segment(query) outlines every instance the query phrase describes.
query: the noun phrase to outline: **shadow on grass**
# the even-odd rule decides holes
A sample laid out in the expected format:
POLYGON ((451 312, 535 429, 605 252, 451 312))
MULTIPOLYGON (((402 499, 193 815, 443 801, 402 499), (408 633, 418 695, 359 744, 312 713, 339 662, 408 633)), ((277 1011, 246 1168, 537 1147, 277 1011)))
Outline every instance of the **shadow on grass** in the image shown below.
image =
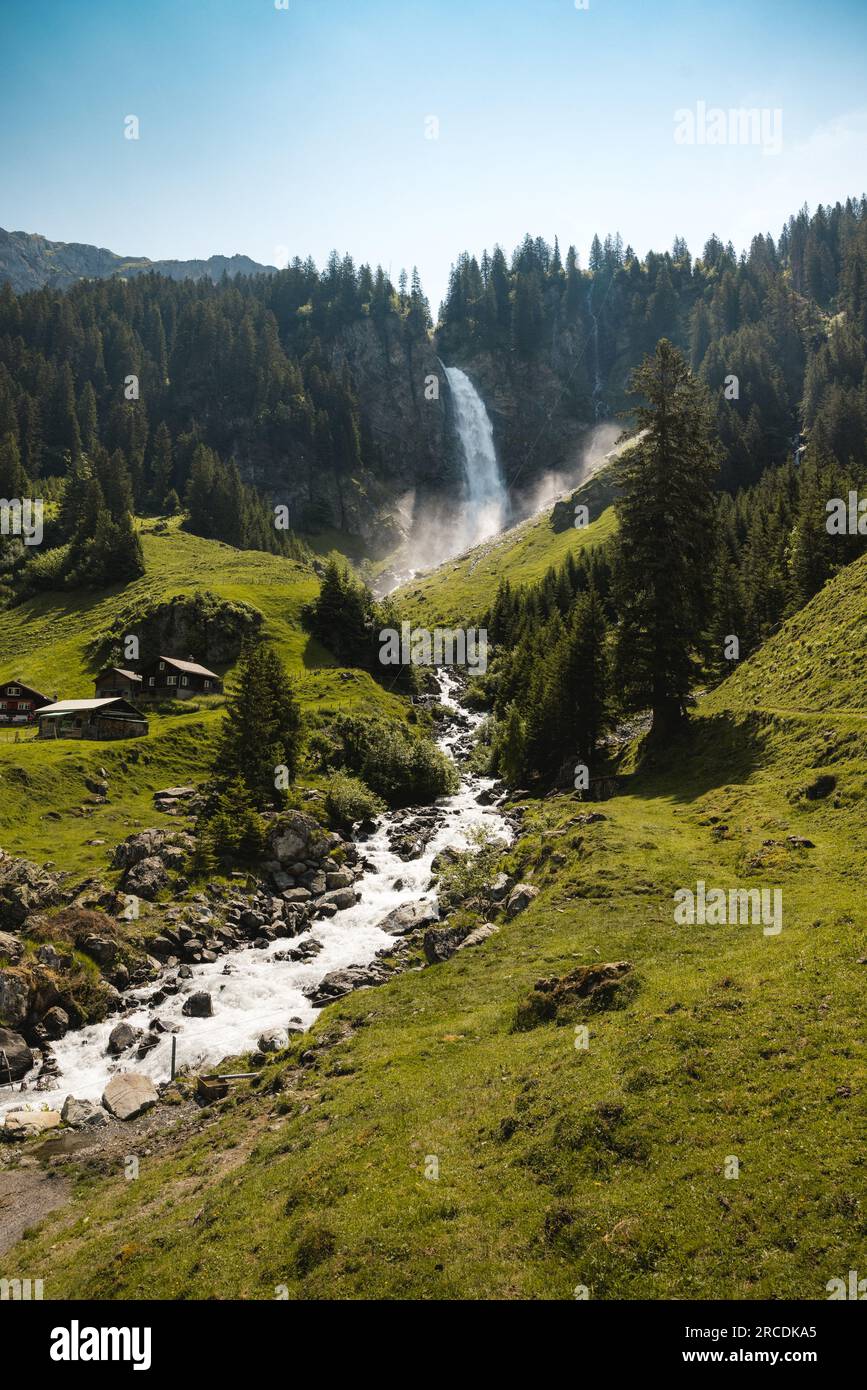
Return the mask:
POLYGON ((629 794, 641 797, 667 797, 678 802, 690 802, 718 787, 746 782, 752 773, 764 765, 769 755, 768 746, 772 733, 772 721, 761 712, 738 714, 727 711, 717 714, 694 717, 664 746, 645 739, 639 754, 636 770, 628 779, 629 794))

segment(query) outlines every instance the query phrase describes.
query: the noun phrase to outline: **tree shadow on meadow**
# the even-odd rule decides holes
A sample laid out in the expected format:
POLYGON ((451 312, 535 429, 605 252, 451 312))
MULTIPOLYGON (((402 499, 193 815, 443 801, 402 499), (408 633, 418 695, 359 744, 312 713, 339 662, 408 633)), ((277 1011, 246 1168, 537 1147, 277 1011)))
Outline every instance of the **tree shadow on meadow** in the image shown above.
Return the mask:
POLYGON ((759 711, 743 713, 724 711, 716 714, 693 716, 680 733, 664 745, 656 745, 646 737, 639 753, 636 771, 627 778, 628 794, 646 798, 667 797, 674 801, 686 803, 694 801, 711 791, 724 786, 743 784, 772 758, 769 747, 773 732, 773 718, 759 711))

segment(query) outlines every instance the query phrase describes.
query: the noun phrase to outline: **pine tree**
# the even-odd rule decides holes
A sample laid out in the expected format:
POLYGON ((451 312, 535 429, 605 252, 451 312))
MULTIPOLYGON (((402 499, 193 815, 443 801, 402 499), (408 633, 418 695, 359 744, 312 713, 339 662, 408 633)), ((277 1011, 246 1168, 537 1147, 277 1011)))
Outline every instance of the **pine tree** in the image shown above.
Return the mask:
POLYGON ((158 512, 162 511, 166 499, 172 487, 173 459, 171 437, 166 423, 162 421, 158 427, 154 437, 151 471, 152 478, 151 495, 154 508, 158 512))
POLYGON ((11 432, 6 434, 0 442, 0 498, 8 500, 24 498, 27 488, 27 481, 21 463, 19 450, 16 436, 11 432))
POLYGON ((707 618, 709 598, 708 550, 712 540, 714 484, 718 471, 718 446, 714 439, 711 413, 703 389, 690 372, 681 353, 665 338, 632 375, 632 393, 644 399, 635 414, 644 435, 624 456, 622 492, 616 504, 619 532, 615 567, 615 594, 620 620, 616 650, 617 682, 627 707, 651 707, 655 734, 665 737, 683 717, 691 682, 692 656, 707 618))
POLYGON ((290 784, 296 776, 301 746, 301 713, 292 684, 274 649, 268 643, 260 642, 246 648, 238 668, 234 692, 229 696, 216 758, 216 772, 223 781, 241 778, 258 808, 285 800, 285 792, 275 787, 278 767, 286 767, 290 784))

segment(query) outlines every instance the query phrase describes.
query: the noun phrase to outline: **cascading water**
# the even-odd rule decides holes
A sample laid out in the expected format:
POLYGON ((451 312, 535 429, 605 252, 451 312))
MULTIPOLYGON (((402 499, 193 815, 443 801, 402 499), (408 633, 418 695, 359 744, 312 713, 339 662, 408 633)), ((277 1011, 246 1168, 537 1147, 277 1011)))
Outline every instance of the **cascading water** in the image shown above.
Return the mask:
MULTIPOLYGON (((473 830, 482 826, 507 843, 512 839, 511 827, 494 806, 481 807, 475 799, 480 791, 494 786, 493 779, 464 774, 459 792, 436 803, 440 823, 420 856, 404 862, 388 841, 394 817, 386 813, 362 846, 367 868, 358 882, 362 900, 327 920, 316 920, 298 938, 275 940, 267 949, 241 948, 208 965, 194 966, 178 993, 151 1002, 154 986, 128 993, 123 1014, 70 1033, 52 1046, 59 1069, 56 1090, 35 1090, 37 1066, 25 1080, 25 1089, 0 1089, 0 1112, 31 1106, 60 1106, 67 1095, 98 1101, 111 1075, 119 1071, 141 1072, 163 1082, 170 1074, 171 1034, 139 1060, 132 1052, 115 1060, 106 1054, 108 1037, 120 1016, 137 1029, 146 1030, 155 1014, 167 1028, 177 1028, 177 1064, 195 1071, 256 1047, 259 1036, 270 1028, 284 1029, 293 1017, 308 1028, 319 1012, 304 993, 331 971, 353 965, 369 965, 380 951, 394 949, 395 940, 378 926, 396 906, 434 899, 431 878, 432 861, 445 846, 468 847, 473 830), (201 989, 212 993, 213 1015, 207 1019, 184 1016, 183 1006, 190 994, 201 989), (286 948, 312 940, 322 945, 318 956, 306 962, 286 959, 286 948)), ((461 745, 484 716, 462 710, 455 696, 456 682, 448 670, 439 670, 440 702, 460 718, 441 735, 439 743, 446 753, 460 755, 461 745)))
POLYGON ((605 405, 603 393, 603 382, 600 368, 599 349, 599 328, 597 315, 593 312, 592 303, 593 288, 592 284, 588 287, 587 304, 588 311, 593 323, 593 329, 591 337, 593 348, 593 395, 594 417, 597 422, 605 416, 605 405))
POLYGON ((508 522, 509 498, 498 463, 493 438, 493 428, 484 403, 467 375, 458 367, 444 367, 453 402, 455 423, 461 446, 466 487, 465 515, 457 520, 453 553, 458 553, 499 533, 508 522))
POLYGON ((449 388, 454 426, 458 437, 464 480, 460 495, 444 491, 436 498, 428 497, 416 513, 414 497, 408 511, 410 537, 394 564, 379 575, 373 587, 375 597, 382 597, 413 578, 497 535, 509 524, 510 500, 498 463, 493 437, 493 428, 484 403, 466 373, 456 367, 447 367, 439 361, 449 388))

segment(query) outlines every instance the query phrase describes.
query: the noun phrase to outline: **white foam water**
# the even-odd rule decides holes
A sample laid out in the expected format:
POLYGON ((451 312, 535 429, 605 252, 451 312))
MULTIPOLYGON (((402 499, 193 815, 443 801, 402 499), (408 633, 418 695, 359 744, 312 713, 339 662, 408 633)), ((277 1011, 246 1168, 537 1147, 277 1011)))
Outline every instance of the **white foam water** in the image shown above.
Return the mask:
POLYGON ((445 367, 444 371, 450 386, 456 426, 461 445, 466 486, 466 504, 456 519, 451 554, 460 553, 499 533, 507 523, 509 508, 508 494, 501 473, 494 444, 492 423, 482 399, 467 374, 457 367, 445 367))
MULTIPOLYGON (((163 1082, 170 1076, 171 1034, 162 1034, 159 1044, 140 1060, 131 1055, 112 1060, 106 1052, 109 1035, 120 1018, 143 1030, 156 1015, 168 1026, 177 1025, 177 1065, 193 1072, 213 1067, 224 1058, 253 1049, 264 1030, 286 1027, 294 1016, 307 1028, 319 1013, 303 992, 333 970, 372 962, 380 949, 394 945, 394 939, 377 926, 395 907, 436 897, 430 886, 432 860, 446 846, 466 847, 475 828, 482 826, 509 843, 512 829, 495 808, 479 806, 475 799, 481 790, 493 786, 493 780, 466 774, 457 793, 436 803, 444 818, 420 857, 405 862, 389 847, 388 834, 396 819, 390 813, 380 817, 375 832, 361 846, 370 866, 358 882, 362 900, 328 920, 315 922, 297 938, 276 940, 264 949, 247 947, 221 955, 215 963, 192 967, 192 978, 181 982, 181 990, 156 1006, 145 1001, 159 983, 137 992, 141 1006, 74 1032, 52 1045, 60 1071, 55 1090, 35 1090, 36 1068, 29 1074, 25 1091, 0 1091, 0 1111, 21 1108, 23 1104, 59 1107, 67 1095, 98 1101, 112 1073, 133 1070, 163 1082), (186 1018, 181 1011, 190 993, 205 990, 212 994, 213 1017, 186 1018), (274 957, 312 938, 323 944, 315 959, 298 963, 274 957)), ((482 716, 465 711, 465 727, 451 725, 438 742, 450 754, 467 729, 478 725, 482 716)), ((441 703, 456 712, 462 710, 456 696, 457 682, 447 670, 438 671, 441 703)))

